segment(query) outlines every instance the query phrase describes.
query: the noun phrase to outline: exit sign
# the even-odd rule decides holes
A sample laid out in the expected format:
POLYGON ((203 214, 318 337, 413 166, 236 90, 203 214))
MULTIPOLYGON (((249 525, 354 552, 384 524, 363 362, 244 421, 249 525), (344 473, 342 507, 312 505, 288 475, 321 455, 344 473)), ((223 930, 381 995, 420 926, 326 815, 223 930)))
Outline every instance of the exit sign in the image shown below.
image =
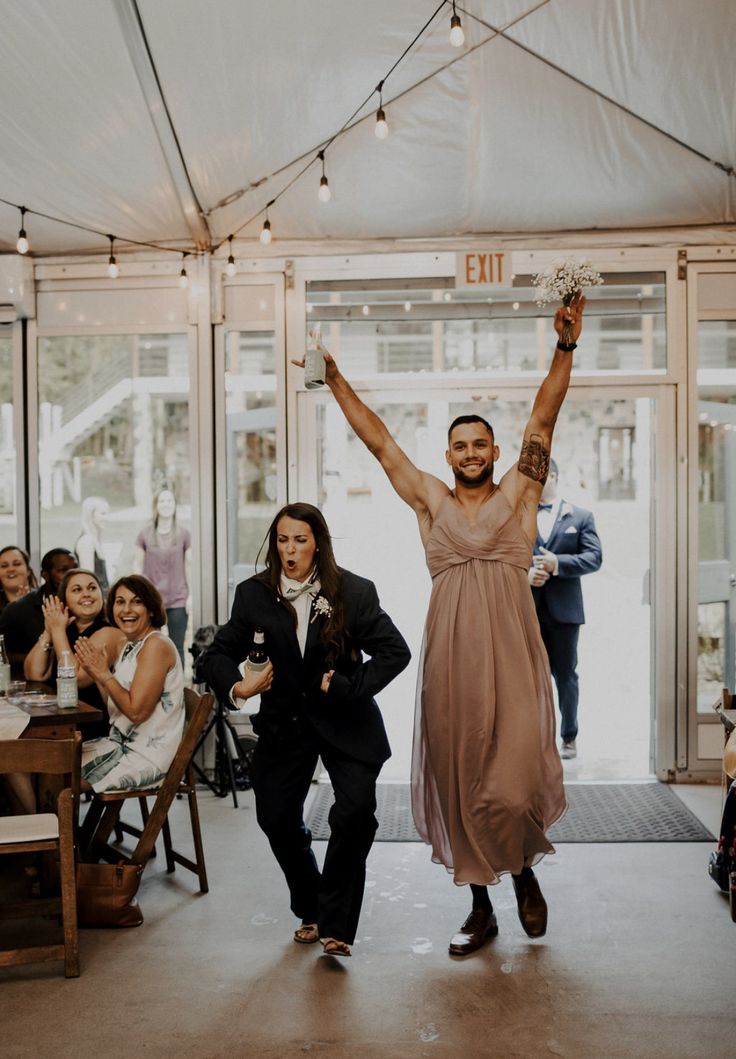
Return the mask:
POLYGON ((474 251, 456 253, 456 268, 455 287, 460 288, 487 288, 511 285, 511 253, 494 251, 474 251))

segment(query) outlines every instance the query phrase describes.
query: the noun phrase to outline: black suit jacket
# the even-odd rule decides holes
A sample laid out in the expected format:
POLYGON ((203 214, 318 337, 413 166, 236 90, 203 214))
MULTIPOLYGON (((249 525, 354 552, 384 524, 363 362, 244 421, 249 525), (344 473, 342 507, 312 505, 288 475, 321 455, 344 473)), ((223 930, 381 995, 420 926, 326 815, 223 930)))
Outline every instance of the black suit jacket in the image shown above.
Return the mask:
POLYGON ((242 678, 238 667, 251 647, 256 626, 265 631, 265 649, 274 667, 272 688, 261 695, 260 711, 251 720, 258 736, 284 740, 297 739, 309 726, 331 746, 360 760, 380 765, 391 755, 384 724, 374 696, 409 664, 410 652, 406 642, 380 604, 373 582, 341 569, 345 625, 348 633, 345 650, 332 667, 328 666, 319 633, 324 618, 318 615, 309 624, 303 659, 300 652, 292 613, 275 598, 269 586, 254 577, 238 585, 229 622, 221 627, 199 661, 200 671, 220 702, 228 702, 231 687, 242 678), (328 668, 336 669, 326 694, 320 690, 321 679, 328 668))

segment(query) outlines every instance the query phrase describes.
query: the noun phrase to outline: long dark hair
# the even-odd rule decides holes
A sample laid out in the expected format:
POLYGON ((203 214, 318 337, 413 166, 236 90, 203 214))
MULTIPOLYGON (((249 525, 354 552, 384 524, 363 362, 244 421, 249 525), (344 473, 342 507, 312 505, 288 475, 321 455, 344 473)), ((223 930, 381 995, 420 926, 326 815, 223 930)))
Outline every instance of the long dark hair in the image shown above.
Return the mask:
POLYGON ((285 505, 276 513, 263 544, 267 545, 266 568, 255 577, 269 586, 274 595, 290 612, 296 626, 297 618, 293 606, 281 596, 280 583, 282 568, 277 546, 278 524, 282 518, 287 517, 307 523, 311 529, 316 542, 315 565, 320 585, 320 595, 326 599, 332 608, 331 612, 321 624, 320 638, 326 649, 328 663, 334 664, 338 656, 344 652, 346 635, 342 594, 342 574, 335 560, 330 533, 325 520, 319 509, 310 504, 299 502, 285 505))

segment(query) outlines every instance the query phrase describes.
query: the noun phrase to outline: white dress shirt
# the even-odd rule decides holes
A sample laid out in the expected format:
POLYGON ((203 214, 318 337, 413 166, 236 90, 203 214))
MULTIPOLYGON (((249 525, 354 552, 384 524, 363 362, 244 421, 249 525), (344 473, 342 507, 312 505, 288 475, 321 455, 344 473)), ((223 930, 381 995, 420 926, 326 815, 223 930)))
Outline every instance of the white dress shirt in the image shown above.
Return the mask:
POLYGON ((540 539, 546 544, 551 534, 555 523, 558 517, 561 503, 561 498, 556 498, 552 503, 552 507, 550 511, 538 510, 537 521, 537 529, 540 539))

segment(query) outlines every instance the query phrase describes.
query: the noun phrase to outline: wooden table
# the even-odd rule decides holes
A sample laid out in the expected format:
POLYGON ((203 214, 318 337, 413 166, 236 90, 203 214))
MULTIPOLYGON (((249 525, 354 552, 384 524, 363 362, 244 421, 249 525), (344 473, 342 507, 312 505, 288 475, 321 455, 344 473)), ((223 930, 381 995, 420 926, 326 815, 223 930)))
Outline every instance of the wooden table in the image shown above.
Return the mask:
MULTIPOLYGON (((30 717, 29 723, 21 734, 20 738, 71 739, 78 728, 103 718, 102 710, 80 701, 75 708, 59 708, 57 701, 33 702, 31 698, 14 704, 30 717)), ((38 776, 38 802, 42 810, 54 811, 58 795, 64 784, 62 776, 38 776)), ((46 697, 54 693, 48 686, 33 684, 30 690, 41 691, 46 697)))
POLYGON ((33 738, 54 738, 59 739, 72 738, 77 728, 93 722, 102 720, 104 714, 97 708, 80 701, 75 708, 59 708, 55 698, 55 688, 40 682, 28 682, 26 688, 27 697, 13 704, 29 716, 30 721, 20 737, 33 738), (35 692, 45 701, 33 701, 35 692))
POLYGON ((20 737, 64 739, 73 737, 75 731, 86 724, 101 720, 103 715, 101 710, 80 701, 75 708, 60 708, 56 702, 34 703, 30 700, 15 703, 31 719, 20 737))

